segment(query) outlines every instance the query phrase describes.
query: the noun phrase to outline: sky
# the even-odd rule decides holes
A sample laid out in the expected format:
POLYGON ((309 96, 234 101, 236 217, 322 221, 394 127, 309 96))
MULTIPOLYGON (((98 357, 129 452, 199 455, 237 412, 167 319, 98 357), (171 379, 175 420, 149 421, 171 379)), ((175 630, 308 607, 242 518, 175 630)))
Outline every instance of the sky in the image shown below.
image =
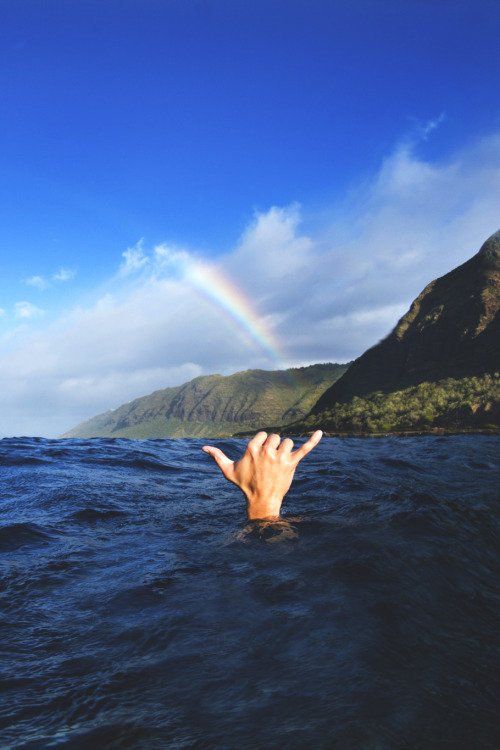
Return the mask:
POLYGON ((84 419, 159 388, 178 384, 201 374, 351 360, 388 333, 426 283, 469 258, 500 225, 500 61, 498 38, 500 4, 494 0, 257 0, 73 0, 0 0, 0 435, 58 435, 84 419))

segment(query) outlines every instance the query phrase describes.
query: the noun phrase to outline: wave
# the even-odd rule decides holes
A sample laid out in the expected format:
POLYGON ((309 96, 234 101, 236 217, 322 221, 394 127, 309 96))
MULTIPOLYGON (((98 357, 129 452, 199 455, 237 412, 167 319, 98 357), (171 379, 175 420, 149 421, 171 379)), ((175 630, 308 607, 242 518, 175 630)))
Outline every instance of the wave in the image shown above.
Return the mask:
POLYGON ((123 518, 130 514, 124 511, 116 509, 107 509, 85 508, 68 515, 66 520, 87 523, 93 523, 103 521, 114 520, 121 517, 123 518))
POLYGON ((0 551, 10 551, 18 549, 25 546, 49 542, 54 538, 55 532, 42 527, 35 523, 24 522, 8 524, 0 527, 0 551))
MULTIPOLYGON (((200 450, 201 440, 166 441, 9 439, 0 442, 0 510, 2 674, 1 746, 19 750, 37 747, 97 747, 151 750, 167 747, 362 748, 433 750, 441 745, 460 750, 496 748, 495 695, 498 688, 496 590, 498 575, 498 439, 493 437, 325 440, 298 468, 281 523, 246 524, 243 497, 221 478, 216 466, 200 450)), ((236 458, 247 441, 214 441, 236 458)))
POLYGON ((5 467, 34 466, 43 465, 51 463, 50 459, 32 455, 28 456, 4 455, 0 455, 0 465, 5 467))

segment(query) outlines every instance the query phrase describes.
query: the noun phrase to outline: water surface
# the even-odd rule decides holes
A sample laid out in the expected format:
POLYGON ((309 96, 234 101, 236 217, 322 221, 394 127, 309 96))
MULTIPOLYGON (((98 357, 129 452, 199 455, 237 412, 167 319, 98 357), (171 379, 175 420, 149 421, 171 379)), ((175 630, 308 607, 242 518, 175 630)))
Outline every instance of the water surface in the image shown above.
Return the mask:
MULTIPOLYGON (((401 750, 495 748, 495 691, 498 687, 497 593, 498 438, 485 436, 325 440, 300 466, 285 507, 290 523, 279 526, 246 525, 238 491, 223 482, 198 440, 78 440, 6 439, 0 442, 0 636, 1 663, 0 748, 38 748, 155 748, 401 750)), ((218 441, 230 455, 237 456, 244 441, 218 441)))

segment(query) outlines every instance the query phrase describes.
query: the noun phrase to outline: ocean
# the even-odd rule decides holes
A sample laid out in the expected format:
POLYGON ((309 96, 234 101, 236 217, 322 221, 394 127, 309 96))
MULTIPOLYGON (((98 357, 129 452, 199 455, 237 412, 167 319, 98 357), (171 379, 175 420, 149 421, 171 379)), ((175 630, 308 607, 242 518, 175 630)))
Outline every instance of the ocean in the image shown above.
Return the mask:
MULTIPOLYGON (((300 464, 280 524, 247 524, 242 495, 224 480, 197 440, 53 440, 25 438, 0 440, 0 748, 22 750, 46 748, 225 749, 392 750, 474 750, 499 747, 495 712, 498 695, 498 519, 499 439, 493 436, 433 436, 412 438, 326 439, 300 464)), ((234 458, 246 443, 239 439, 215 441, 234 458)))

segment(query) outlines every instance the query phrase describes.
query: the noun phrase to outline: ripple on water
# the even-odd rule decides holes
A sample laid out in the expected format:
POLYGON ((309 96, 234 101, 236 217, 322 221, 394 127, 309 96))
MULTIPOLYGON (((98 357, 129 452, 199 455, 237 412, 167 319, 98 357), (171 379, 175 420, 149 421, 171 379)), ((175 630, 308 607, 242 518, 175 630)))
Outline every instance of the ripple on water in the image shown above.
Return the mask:
MULTIPOLYGON (((298 470, 281 523, 245 523, 241 495, 221 481, 216 468, 201 451, 202 440, 51 440, 19 438, 0 441, 0 627, 2 647, 0 748, 121 748, 143 750, 171 748, 335 748, 339 750, 495 749, 498 619, 495 603, 498 556, 498 438, 471 436, 367 440, 325 439, 298 470)), ((216 441, 230 456, 237 456, 246 441, 216 441)))
POLYGON ((44 544, 50 541, 56 537, 57 533, 54 529, 43 527, 35 523, 24 522, 12 523, 0 526, 0 551, 9 551, 18 549, 22 547, 44 544))

